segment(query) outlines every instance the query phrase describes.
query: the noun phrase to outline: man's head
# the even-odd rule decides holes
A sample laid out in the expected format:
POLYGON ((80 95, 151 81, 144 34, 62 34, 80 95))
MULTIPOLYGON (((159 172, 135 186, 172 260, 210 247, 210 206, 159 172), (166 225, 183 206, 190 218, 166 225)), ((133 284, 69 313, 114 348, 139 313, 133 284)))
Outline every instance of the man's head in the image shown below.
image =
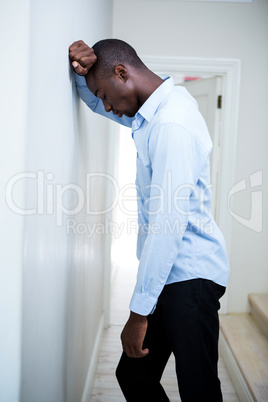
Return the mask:
POLYGON ((92 47, 97 58, 97 63, 90 69, 99 77, 104 77, 106 78, 110 76, 114 73, 114 69, 116 65, 121 64, 130 66, 136 69, 142 69, 146 68, 144 64, 138 56, 135 50, 127 43, 121 40, 115 39, 106 39, 98 42, 92 47))
POLYGON ((135 51, 130 45, 123 41, 116 39, 106 39, 98 42, 93 46, 94 52, 97 57, 97 61, 90 69, 86 77, 86 81, 89 88, 95 95, 101 98, 104 104, 106 111, 112 111, 120 116, 124 115, 132 117, 136 114, 142 103, 140 91, 142 76, 147 75, 149 71, 140 59, 135 51))

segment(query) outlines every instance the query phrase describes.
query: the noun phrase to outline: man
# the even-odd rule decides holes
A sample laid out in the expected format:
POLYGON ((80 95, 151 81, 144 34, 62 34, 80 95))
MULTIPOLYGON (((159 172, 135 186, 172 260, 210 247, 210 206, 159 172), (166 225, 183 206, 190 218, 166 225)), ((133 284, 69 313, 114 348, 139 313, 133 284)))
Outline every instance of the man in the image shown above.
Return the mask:
POLYGON ((130 316, 121 334, 123 352, 115 374, 127 401, 169 401, 160 381, 163 371, 171 353, 175 355, 178 384, 182 401, 205 402, 223 401, 217 371, 219 323, 218 319, 219 299, 224 294, 228 279, 229 267, 224 239, 211 214, 210 207, 211 201, 209 156, 212 149, 212 143, 205 123, 200 113, 196 102, 183 87, 175 87, 171 77, 162 79, 147 68, 130 45, 120 40, 111 39, 100 41, 91 48, 82 41, 74 42, 70 47, 70 56, 75 72, 78 94, 93 111, 132 128, 132 134, 137 150, 137 174, 136 178, 139 230, 137 245, 139 264, 136 286, 130 304, 130 316))

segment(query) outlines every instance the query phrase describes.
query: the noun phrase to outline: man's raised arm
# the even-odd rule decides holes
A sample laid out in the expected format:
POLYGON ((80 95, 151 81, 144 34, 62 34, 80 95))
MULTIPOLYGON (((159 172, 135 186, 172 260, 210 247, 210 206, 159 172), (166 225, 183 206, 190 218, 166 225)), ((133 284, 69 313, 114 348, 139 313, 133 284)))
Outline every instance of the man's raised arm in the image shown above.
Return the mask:
POLYGON ((94 112, 104 116, 118 123, 126 126, 131 128, 133 119, 126 116, 121 117, 114 115, 112 111, 106 112, 103 104, 100 98, 96 97, 89 89, 87 85, 85 77, 88 73, 91 67, 97 62, 97 58, 94 52, 94 49, 85 44, 82 40, 80 40, 73 43, 69 48, 69 56, 72 62, 73 67, 75 72, 75 78, 77 90, 80 97, 87 105, 94 112))

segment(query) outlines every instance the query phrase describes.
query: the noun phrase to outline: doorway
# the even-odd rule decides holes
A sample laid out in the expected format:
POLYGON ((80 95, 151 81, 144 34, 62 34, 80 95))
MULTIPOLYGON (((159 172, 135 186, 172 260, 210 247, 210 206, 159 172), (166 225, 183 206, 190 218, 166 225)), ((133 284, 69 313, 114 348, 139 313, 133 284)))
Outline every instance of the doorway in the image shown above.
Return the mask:
POLYGON ((214 218, 217 223, 218 180, 220 167, 221 149, 221 141, 222 132, 221 134, 222 108, 222 82, 223 80, 221 76, 208 77, 210 78, 195 77, 195 79, 191 79, 191 77, 186 77, 187 79, 183 82, 177 84, 184 86, 196 100, 198 104, 200 113, 201 113, 207 125, 208 129, 213 145, 213 149, 210 155, 210 178, 212 198, 211 201, 211 211, 214 218))

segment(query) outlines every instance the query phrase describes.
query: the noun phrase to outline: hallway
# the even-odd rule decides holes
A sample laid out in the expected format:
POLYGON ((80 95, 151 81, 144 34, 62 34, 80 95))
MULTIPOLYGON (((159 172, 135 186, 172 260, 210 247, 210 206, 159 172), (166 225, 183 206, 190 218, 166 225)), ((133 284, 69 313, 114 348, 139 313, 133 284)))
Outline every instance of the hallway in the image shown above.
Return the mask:
MULTIPOLYGON (((137 267, 134 265, 125 270, 123 266, 121 265, 116 267, 112 280, 111 299, 111 326, 104 332, 93 389, 90 402, 123 402, 124 398, 118 385, 114 373, 115 369, 121 353, 121 349, 120 334, 123 326, 128 318, 129 313, 128 306, 129 302, 135 282, 136 271, 137 267)), ((171 402, 179 402, 180 400, 178 393, 177 382, 174 367, 174 359, 172 355, 167 365, 163 376, 162 383, 169 397, 171 402)), ((239 401, 227 371, 221 358, 219 364, 219 375, 222 384, 223 400, 227 402, 237 402, 239 401)))

